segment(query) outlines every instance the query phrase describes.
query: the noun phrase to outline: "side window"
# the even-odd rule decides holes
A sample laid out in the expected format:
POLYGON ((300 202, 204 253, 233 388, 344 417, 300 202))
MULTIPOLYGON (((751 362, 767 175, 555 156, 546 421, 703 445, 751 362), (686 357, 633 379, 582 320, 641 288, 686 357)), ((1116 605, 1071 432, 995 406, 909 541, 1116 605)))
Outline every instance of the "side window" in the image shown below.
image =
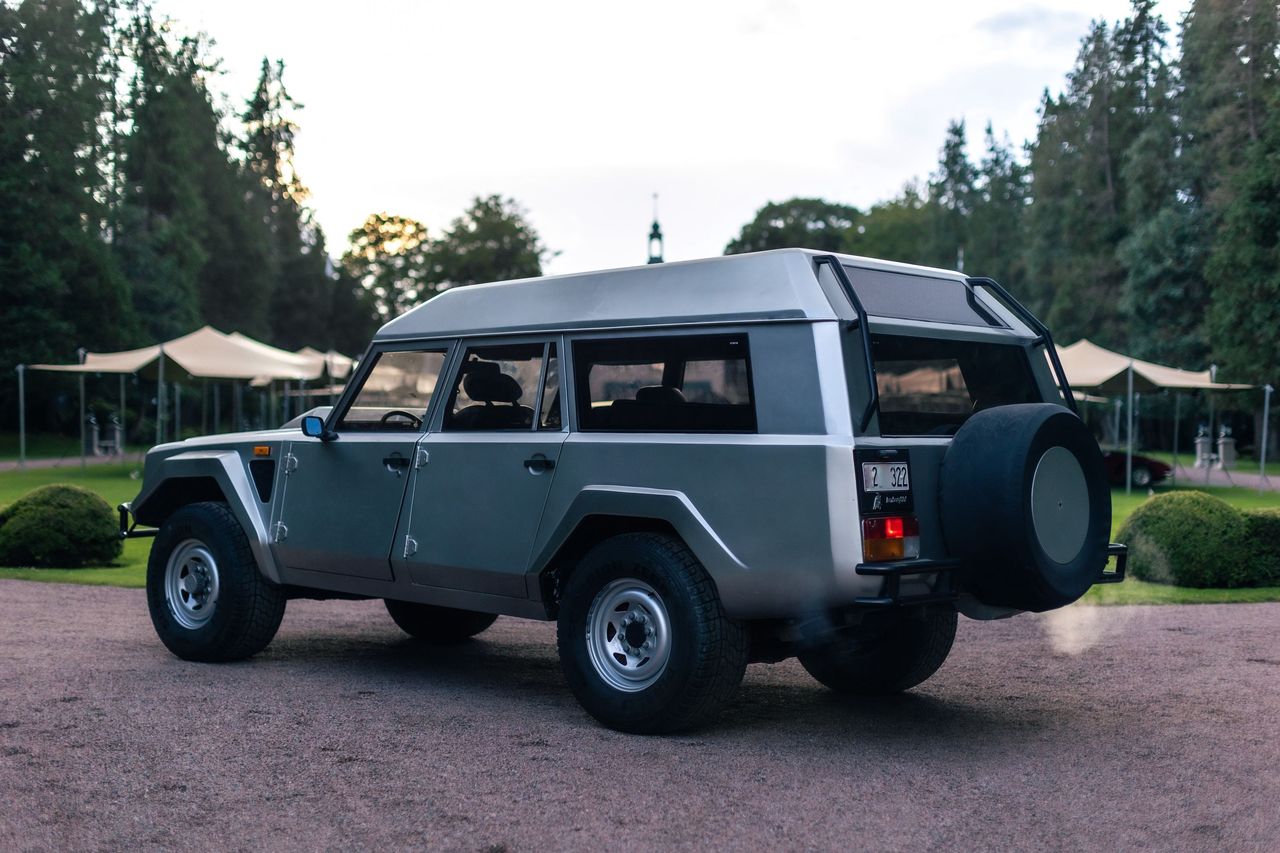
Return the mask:
POLYGON ((468 347, 451 392, 449 407, 445 415, 444 429, 453 431, 532 430, 534 422, 533 409, 542 375, 543 356, 546 346, 542 343, 468 347))
POLYGON ((541 430, 552 430, 557 431, 562 429, 562 422, 560 392, 559 366, 556 349, 556 344, 551 343, 548 350, 548 360, 544 378, 542 396, 542 409, 537 427, 541 430))
POLYGON ((586 431, 707 432, 754 432, 756 424, 747 335, 714 335, 579 341, 574 343, 574 377, 580 428, 586 431))
POLYGON ((442 348, 424 351, 384 352, 379 355, 372 369, 366 377, 352 404, 343 415, 337 426, 340 431, 418 431, 425 416, 448 352, 442 348))

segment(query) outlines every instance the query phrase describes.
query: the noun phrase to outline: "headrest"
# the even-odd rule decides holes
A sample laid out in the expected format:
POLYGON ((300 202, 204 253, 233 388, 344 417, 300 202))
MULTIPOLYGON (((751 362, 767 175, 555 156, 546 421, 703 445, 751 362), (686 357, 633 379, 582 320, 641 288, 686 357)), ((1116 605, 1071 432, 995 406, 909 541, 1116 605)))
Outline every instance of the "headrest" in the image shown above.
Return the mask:
POLYGON ((679 404, 688 402, 680 389, 672 386, 658 385, 660 386, 646 386, 638 389, 635 396, 637 402, 656 404, 679 404))
POLYGON ((493 403, 515 403, 519 401, 523 392, 521 386, 514 378, 497 371, 483 370, 479 372, 469 371, 463 381, 463 387, 468 396, 476 402, 493 403))

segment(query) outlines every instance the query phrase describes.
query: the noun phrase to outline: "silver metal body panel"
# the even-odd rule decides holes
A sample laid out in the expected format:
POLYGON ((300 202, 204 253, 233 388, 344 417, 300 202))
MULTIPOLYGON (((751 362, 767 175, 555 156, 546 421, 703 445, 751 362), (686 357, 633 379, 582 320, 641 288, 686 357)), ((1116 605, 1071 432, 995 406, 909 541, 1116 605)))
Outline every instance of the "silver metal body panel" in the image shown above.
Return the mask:
MULTIPOLYGON (((743 619, 813 614, 876 594, 882 581, 853 572, 862 557, 854 450, 880 447, 908 449, 923 557, 946 556, 936 504, 938 469, 950 439, 880 437, 876 416, 864 434, 854 427, 860 356, 851 303, 818 284, 811 251, 785 251, 463 288, 446 292, 383 327, 327 422, 333 428, 380 351, 450 347, 438 388, 448 387, 459 368, 461 342, 498 335, 555 343, 561 359, 563 431, 444 432, 438 392, 419 433, 348 433, 329 443, 303 436, 297 428, 195 439, 154 448, 147 460, 139 517, 162 517, 161 508, 147 505, 165 479, 208 476, 216 482, 245 528, 262 572, 274 581, 319 589, 537 618, 548 616, 539 576, 582 522, 598 515, 653 520, 673 527, 711 574, 729 615, 743 619), (758 430, 749 434, 581 432, 577 430, 572 347, 578 339, 689 334, 691 325, 704 332, 748 335, 758 430), (278 466, 269 504, 259 500, 247 470, 253 446, 267 445, 278 466), (395 453, 414 461, 404 470, 388 471, 381 460, 395 453), (537 455, 555 464, 534 473, 523 462, 537 455)), ((1029 349, 1034 377, 1045 400, 1062 399, 1033 332, 985 293, 973 294, 1007 329, 870 317, 870 332, 937 338, 1015 342, 1029 349)), ((961 274, 837 255, 847 265, 966 281, 961 274)))

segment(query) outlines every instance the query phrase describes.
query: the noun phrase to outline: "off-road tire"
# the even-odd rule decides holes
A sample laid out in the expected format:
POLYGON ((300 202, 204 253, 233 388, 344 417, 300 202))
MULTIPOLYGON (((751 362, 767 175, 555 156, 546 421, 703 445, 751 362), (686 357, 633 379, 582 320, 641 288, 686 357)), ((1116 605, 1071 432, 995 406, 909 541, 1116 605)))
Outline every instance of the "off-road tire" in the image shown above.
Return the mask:
POLYGON ((799 654, 800 663, 816 680, 839 694, 870 696, 899 693, 922 683, 935 673, 946 659, 953 644, 957 625, 957 615, 954 609, 922 616, 905 613, 880 630, 844 635, 799 654))
POLYGON ((183 660, 206 662, 226 662, 246 659, 263 650, 276 634, 286 608, 286 596, 282 588, 266 579, 257 568, 244 530, 225 503, 203 502, 184 506, 172 514, 161 527, 152 546, 147 568, 147 598, 151 619, 161 641, 174 654, 183 660), (203 544, 216 561, 218 592, 208 621, 195 628, 186 627, 179 622, 166 594, 166 574, 170 557, 176 548, 193 540, 203 544))
POLYGON ((497 615, 485 613, 386 599, 386 609, 396 624, 406 633, 417 640, 434 644, 453 644, 462 642, 484 631, 496 621, 497 615))
POLYGON ((560 604, 557 638, 562 669, 569 686, 586 711, 607 727, 630 733, 657 734, 687 730, 703 725, 717 716, 733 697, 743 677, 749 654, 748 634, 744 625, 725 616, 715 585, 699 561, 683 543, 655 532, 618 535, 601 543, 587 553, 569 575, 560 604), (637 583, 653 591, 660 600, 669 622, 669 657, 653 683, 629 693, 615 687, 601 675, 589 651, 588 617, 598 596, 619 583, 637 583))

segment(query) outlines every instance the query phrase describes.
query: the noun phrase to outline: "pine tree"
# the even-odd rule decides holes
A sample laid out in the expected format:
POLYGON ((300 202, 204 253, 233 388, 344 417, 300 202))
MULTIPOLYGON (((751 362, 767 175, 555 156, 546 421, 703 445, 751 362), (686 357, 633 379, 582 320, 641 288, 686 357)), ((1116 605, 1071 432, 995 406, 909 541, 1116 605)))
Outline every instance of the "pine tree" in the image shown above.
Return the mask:
POLYGON ((276 344, 292 349, 321 342, 327 337, 326 327, 333 300, 333 285, 323 234, 306 204, 309 193, 294 169, 294 139, 298 128, 291 114, 302 106, 293 101, 283 83, 284 64, 263 59, 259 82, 243 116, 246 136, 243 142, 246 172, 254 181, 256 199, 252 201, 270 238, 270 270, 274 277, 270 293, 260 296, 269 306, 271 337, 276 344))
POLYGON ((994 278, 1016 295, 1024 293, 1026 280, 1023 251, 1025 219, 1028 197, 1027 167, 1019 161, 1007 136, 1003 142, 998 140, 989 122, 985 131, 985 153, 978 168, 972 213, 967 228, 969 234, 965 256, 965 268, 968 273, 994 278))
MULTIPOLYGON (((110 18, 100 6, 90 9, 73 0, 28 1, 15 6, 0 4, 0 173, 0 322, 6 330, 0 345, 0 362, 6 365, 73 358, 76 348, 109 349, 131 341, 134 334, 127 281, 118 272, 105 241, 107 184, 106 151, 108 103, 113 83, 109 58, 110 18)), ((0 373, 0 405, 9 419, 14 411, 15 375, 8 367, 0 373)))
POLYGON ((963 266, 966 247, 969 237, 969 221, 976 198, 976 172, 968 157, 965 122, 961 120, 949 123, 940 156, 938 168, 930 181, 928 209, 930 216, 931 226, 925 262, 935 266, 951 269, 963 266))

